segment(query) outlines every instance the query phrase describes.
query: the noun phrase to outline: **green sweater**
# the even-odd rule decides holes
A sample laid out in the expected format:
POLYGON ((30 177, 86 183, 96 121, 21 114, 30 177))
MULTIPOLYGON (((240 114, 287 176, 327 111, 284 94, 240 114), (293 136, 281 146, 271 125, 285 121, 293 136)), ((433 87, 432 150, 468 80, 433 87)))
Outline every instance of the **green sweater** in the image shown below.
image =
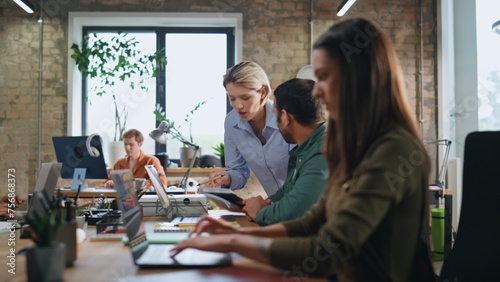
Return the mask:
POLYGON ((427 205, 428 169, 422 156, 426 153, 414 142, 415 138, 402 128, 398 128, 389 132, 374 142, 359 165, 356 175, 344 185, 336 196, 329 187, 321 197, 318 203, 302 218, 284 223, 290 237, 275 239, 270 247, 270 260, 272 265, 287 270, 286 274, 329 277, 336 274, 340 281, 382 281, 384 271, 392 281, 411 281, 415 270, 416 251, 422 216, 426 211, 421 209, 427 205), (332 209, 332 200, 339 196, 346 196, 339 208, 332 209))
POLYGON ((295 219, 301 217, 317 202, 325 187, 328 174, 328 168, 322 153, 322 149, 323 139, 327 123, 323 123, 305 140, 303 144, 292 149, 289 154, 290 158, 288 164, 287 176, 282 188, 268 198, 274 203, 262 209, 258 212, 255 222, 261 225, 268 225, 279 222, 295 219))

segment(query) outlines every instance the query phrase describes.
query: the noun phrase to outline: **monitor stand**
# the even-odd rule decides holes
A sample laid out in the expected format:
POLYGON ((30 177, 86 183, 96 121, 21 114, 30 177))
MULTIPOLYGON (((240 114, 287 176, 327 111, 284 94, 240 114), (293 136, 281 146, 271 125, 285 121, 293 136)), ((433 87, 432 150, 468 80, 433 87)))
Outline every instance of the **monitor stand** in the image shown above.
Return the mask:
POLYGON ((78 196, 81 189, 84 184, 85 181, 86 171, 88 169, 84 168, 75 168, 74 171, 72 183, 71 190, 76 191, 77 191, 75 198, 75 203, 78 199, 78 196))

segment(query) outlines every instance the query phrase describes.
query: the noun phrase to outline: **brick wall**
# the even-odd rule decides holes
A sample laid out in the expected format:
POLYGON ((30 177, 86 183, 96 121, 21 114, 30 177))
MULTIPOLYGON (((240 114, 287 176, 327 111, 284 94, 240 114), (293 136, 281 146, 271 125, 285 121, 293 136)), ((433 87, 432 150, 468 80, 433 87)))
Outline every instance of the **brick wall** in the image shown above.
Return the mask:
MULTIPOLYGON (((294 76, 301 67, 309 63, 310 49, 310 0, 287 0, 279 1, 257 0, 183 0, 105 0, 52 0, 45 1, 43 31, 43 63, 41 133, 41 162, 56 161, 50 136, 66 135, 67 130, 67 20, 69 11, 200 12, 234 12, 243 13, 244 45, 243 53, 244 59, 254 60, 262 65, 268 73, 273 87, 294 76)), ((0 120, 1 174, 6 175, 8 168, 16 168, 18 193, 24 194, 32 190, 36 181, 38 162, 38 90, 39 34, 38 15, 28 15, 9 0, 0 0, 0 120)), ((357 1, 345 17, 360 16, 373 20, 388 33, 393 41, 401 60, 411 101, 417 111, 417 94, 420 87, 419 72, 420 35, 419 26, 419 0, 364 0, 357 1)), ((423 92, 425 100, 424 137, 436 137, 436 110, 436 39, 435 0, 422 0, 424 20, 423 31, 423 92)), ((314 0, 313 5, 313 40, 339 19, 335 14, 340 0, 314 0)), ((5 194, 7 177, 1 177, 0 194, 5 194)))

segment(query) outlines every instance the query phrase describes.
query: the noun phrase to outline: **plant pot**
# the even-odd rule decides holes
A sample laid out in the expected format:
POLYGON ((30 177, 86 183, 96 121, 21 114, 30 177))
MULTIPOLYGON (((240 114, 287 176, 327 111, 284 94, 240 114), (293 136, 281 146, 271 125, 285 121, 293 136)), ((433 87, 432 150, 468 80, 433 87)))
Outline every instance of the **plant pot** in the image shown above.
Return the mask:
POLYGON ((76 224, 76 228, 84 229, 86 221, 86 217, 83 215, 81 216, 76 216, 75 218, 76 224))
POLYGON ((42 247, 35 245, 27 249, 26 253, 27 259, 26 258, 27 265, 28 281, 62 281, 64 269, 65 269, 66 251, 66 247, 64 243, 58 242, 51 246, 42 247))
POLYGON ((114 141, 108 143, 108 151, 107 166, 112 168, 116 162, 120 159, 125 157, 126 156, 126 152, 125 150, 123 141, 114 141))
MULTIPOLYGON (((181 147, 180 150, 180 155, 181 167, 189 167, 192 159, 194 155, 196 150, 190 147, 181 147)), ((201 155, 201 149, 197 151, 196 158, 198 158, 199 159, 201 155)), ((195 159, 194 166, 194 167, 198 167, 198 163, 195 159)))

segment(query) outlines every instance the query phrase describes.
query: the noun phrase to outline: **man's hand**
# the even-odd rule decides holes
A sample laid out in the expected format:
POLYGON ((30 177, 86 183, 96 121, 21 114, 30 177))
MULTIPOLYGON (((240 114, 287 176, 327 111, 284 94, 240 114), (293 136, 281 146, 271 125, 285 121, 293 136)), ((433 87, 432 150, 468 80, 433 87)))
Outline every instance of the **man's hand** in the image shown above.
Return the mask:
POLYGON ((269 201, 264 199, 260 196, 256 196, 258 197, 253 197, 245 201, 245 206, 243 207, 243 211, 247 214, 247 218, 252 221, 254 221, 257 216, 258 212, 263 208, 270 205, 272 203, 269 201))
POLYGON ((0 201, 0 216, 6 216, 6 217, 10 216, 9 212, 9 208, 12 211, 25 201, 25 199, 22 199, 17 196, 13 199, 12 198, 5 195, 0 201))
POLYGON ((99 185, 104 188, 114 188, 114 184, 113 180, 109 180, 105 181, 103 184, 99 185))
POLYGON ((8 203, 2 203, 4 202, 0 203, 0 216, 8 217, 9 216, 8 209, 8 203))

